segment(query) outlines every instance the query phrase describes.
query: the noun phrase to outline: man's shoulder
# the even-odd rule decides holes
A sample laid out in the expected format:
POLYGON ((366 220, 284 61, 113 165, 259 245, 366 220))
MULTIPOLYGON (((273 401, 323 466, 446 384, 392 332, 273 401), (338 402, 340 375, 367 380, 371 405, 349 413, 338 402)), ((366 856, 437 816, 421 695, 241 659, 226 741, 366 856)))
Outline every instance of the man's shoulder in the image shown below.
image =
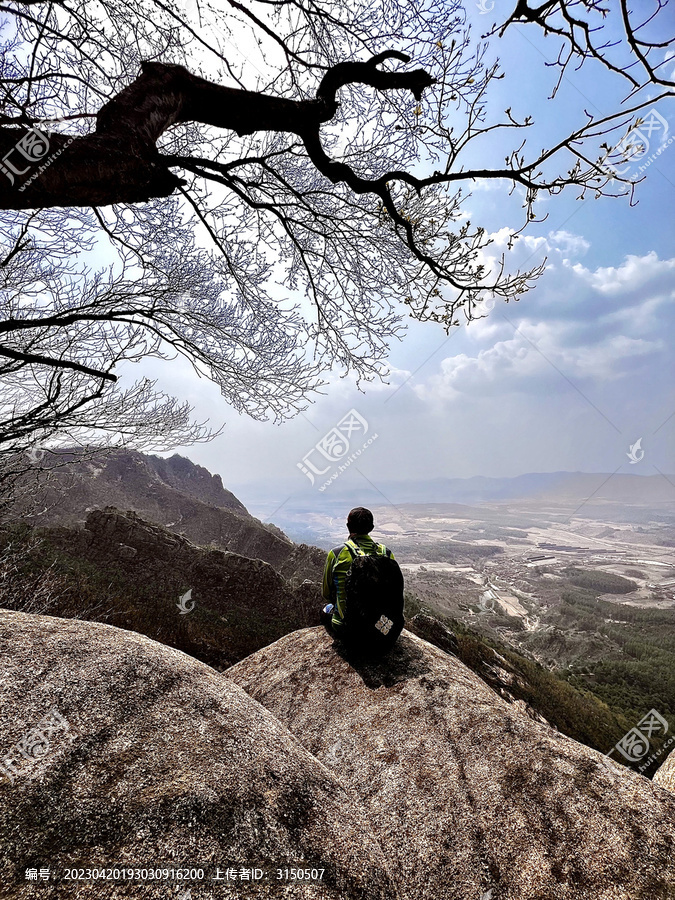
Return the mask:
POLYGON ((333 558, 337 559, 346 546, 345 541, 339 545, 331 549, 328 554, 329 558, 332 556, 333 558))
POLYGON ((373 546, 377 548, 379 554, 389 556, 393 558, 393 552, 384 543, 377 541, 368 534, 368 541, 364 543, 364 549, 373 547, 373 546))
POLYGON ((327 570, 338 564, 342 557, 342 559, 349 555, 346 551, 346 547, 345 542, 328 551, 326 562, 326 568, 327 570))
POLYGON ((395 558, 393 552, 385 543, 379 542, 378 546, 382 555, 385 555, 391 558, 395 558))
POLYGON ((379 554, 386 555, 395 558, 392 550, 383 543, 379 542, 368 535, 349 539, 328 551, 327 563, 336 562, 339 560, 351 560, 355 554, 354 550, 358 548, 366 552, 373 552, 373 548, 377 548, 379 554), (351 543, 352 549, 349 548, 351 543))

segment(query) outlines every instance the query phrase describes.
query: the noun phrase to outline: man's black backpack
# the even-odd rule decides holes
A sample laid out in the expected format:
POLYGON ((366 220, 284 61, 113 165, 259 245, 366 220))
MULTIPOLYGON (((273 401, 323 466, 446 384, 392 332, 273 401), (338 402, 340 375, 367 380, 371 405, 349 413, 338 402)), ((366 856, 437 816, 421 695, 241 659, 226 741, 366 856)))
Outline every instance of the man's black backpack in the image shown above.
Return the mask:
POLYGON ((346 579, 344 633, 346 643, 359 651, 375 654, 380 654, 389 650, 397 640, 404 626, 404 615, 403 576, 399 566, 388 550, 386 554, 366 554, 355 542, 347 541, 345 545, 352 556, 352 563, 346 579))

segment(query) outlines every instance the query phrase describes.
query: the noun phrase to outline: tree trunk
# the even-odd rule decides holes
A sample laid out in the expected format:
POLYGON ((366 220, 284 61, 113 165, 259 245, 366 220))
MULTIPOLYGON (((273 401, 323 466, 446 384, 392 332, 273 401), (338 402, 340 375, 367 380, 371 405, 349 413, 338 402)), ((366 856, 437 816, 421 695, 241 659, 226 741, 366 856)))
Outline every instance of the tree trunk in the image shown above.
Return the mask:
POLYGON ((180 66, 144 62, 140 77, 99 110, 96 131, 88 136, 74 137, 29 126, 8 126, 0 128, 0 208, 11 209, 78 206, 102 206, 114 203, 135 203, 171 194, 181 180, 170 172, 159 156, 155 142, 167 128, 179 122, 196 121, 246 134, 259 130, 277 130, 299 134, 318 128, 319 123, 332 117, 336 107, 326 100, 296 101, 220 86, 193 75, 180 66))

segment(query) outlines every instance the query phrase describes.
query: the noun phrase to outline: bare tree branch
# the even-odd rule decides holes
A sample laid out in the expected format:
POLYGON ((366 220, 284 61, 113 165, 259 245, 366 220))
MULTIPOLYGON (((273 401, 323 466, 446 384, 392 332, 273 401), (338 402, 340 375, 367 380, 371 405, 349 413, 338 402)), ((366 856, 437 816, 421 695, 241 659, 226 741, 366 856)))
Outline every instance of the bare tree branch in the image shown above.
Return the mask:
POLYGON ((577 125, 550 145, 531 151, 532 117, 491 108, 490 95, 502 73, 484 41, 472 39, 461 0, 349 0, 203 0, 198 23, 173 0, 140 0, 132 6, 115 0, 37 0, 0 7, 13 25, 0 47, 0 312, 0 451, 12 454, 54 441, 159 444, 207 439, 210 433, 189 418, 189 408, 162 394, 148 379, 128 383, 129 364, 151 357, 186 360, 198 374, 212 380, 235 411, 279 420, 302 409, 328 369, 352 370, 360 380, 383 376, 390 341, 403 333, 402 313, 449 328, 480 315, 483 299, 517 300, 536 283, 544 265, 511 273, 505 255, 492 259, 489 232, 467 221, 464 201, 476 181, 501 181, 522 205, 522 224, 511 229, 511 241, 537 219, 537 199, 574 189, 576 196, 634 196, 635 178, 618 174, 611 157, 646 107, 671 97, 673 84, 663 68, 670 42, 659 32, 667 0, 656 0, 640 20, 623 0, 613 7, 598 0, 517 0, 514 11, 490 36, 515 27, 537 28, 562 40, 557 73, 562 78, 569 63, 601 67, 631 90, 632 102, 597 118, 580 109, 577 125), (87 262, 94 250, 110 263, 92 272, 87 262), (612 21, 616 40, 604 37, 604 20, 612 21))
MULTIPOLYGON (((107 372, 101 372, 77 362, 53 358, 39 354, 32 353, 13 350, 0 344, 0 355, 12 359, 26 362, 39 363, 57 368, 65 368, 80 372, 114 382, 117 381, 117 376, 107 372)), ((8 323, 0 323, 0 329, 5 325, 8 323)))
POLYGON ((505 21, 491 32, 503 35, 510 26, 520 24, 537 25, 545 35, 554 35, 562 39, 562 45, 556 64, 560 70, 554 95, 570 63, 578 68, 586 62, 596 61, 615 75, 625 79, 631 87, 629 96, 649 86, 665 87, 671 94, 675 88, 675 81, 660 71, 668 63, 664 57, 659 58, 658 52, 672 47, 675 29, 665 13, 670 0, 650 0, 651 11, 646 11, 647 3, 637 4, 634 10, 630 8, 627 0, 617 0, 611 3, 606 0, 547 0, 535 6, 527 0, 518 0, 514 10, 505 21), (618 28, 623 32, 620 37, 616 37, 618 28))

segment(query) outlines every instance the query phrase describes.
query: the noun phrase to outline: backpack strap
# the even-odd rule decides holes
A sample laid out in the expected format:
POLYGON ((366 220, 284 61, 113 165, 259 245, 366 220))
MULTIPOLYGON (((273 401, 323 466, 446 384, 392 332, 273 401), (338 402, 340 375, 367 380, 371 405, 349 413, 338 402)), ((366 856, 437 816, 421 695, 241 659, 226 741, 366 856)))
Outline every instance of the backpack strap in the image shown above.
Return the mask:
POLYGON ((336 558, 337 558, 339 552, 343 547, 347 548, 352 558, 355 559, 357 555, 361 556, 372 555, 381 555, 390 558, 391 556, 391 550, 383 544, 377 544, 375 554, 367 554, 359 545, 349 539, 343 544, 341 548, 336 548, 333 552, 336 558))
POLYGON ((347 548, 353 560, 358 556, 365 556, 367 555, 358 544, 348 539, 343 546, 347 548))

